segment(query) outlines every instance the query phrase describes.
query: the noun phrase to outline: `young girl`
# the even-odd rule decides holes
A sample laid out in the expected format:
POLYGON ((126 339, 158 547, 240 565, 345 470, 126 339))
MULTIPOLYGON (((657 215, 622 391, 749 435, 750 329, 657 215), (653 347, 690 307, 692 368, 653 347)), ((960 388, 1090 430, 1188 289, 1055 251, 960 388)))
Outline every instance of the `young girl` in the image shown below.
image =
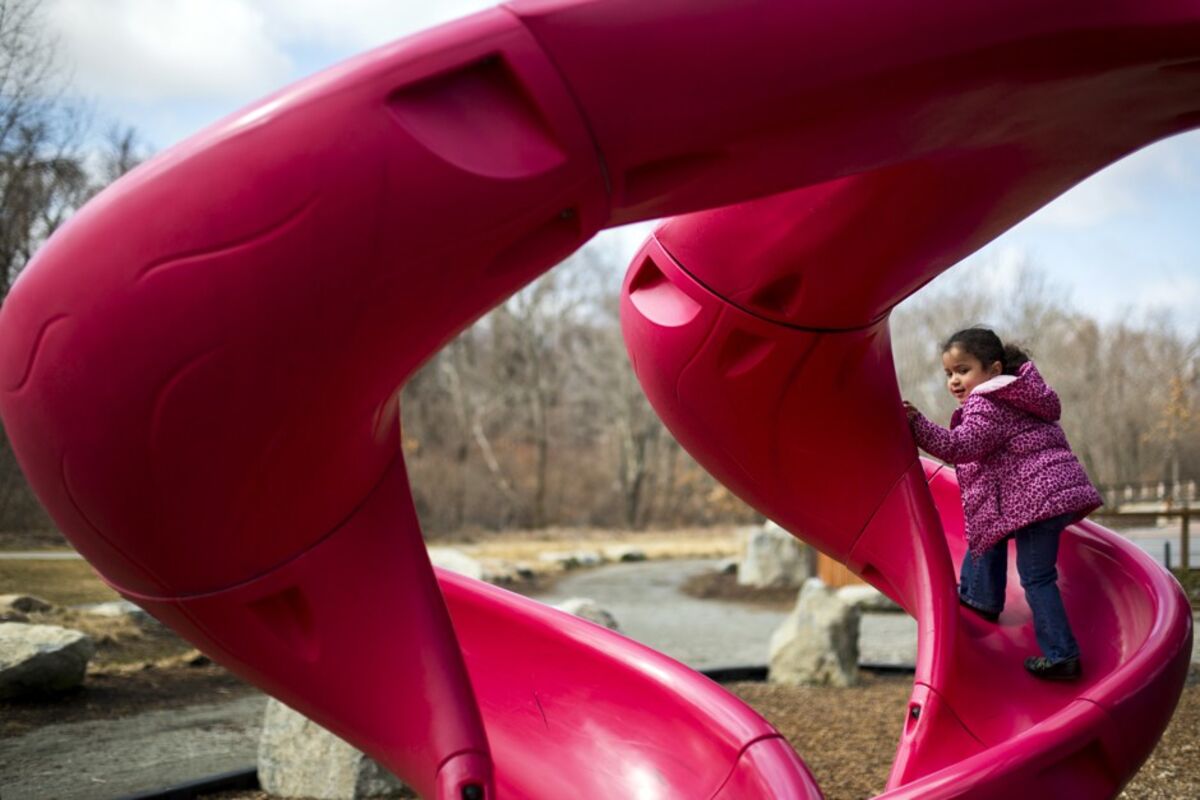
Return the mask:
POLYGON ((955 465, 965 512, 968 549, 962 563, 959 596, 963 606, 990 621, 997 621, 1004 605, 1007 570, 1007 539, 1016 538, 1018 572, 1034 621, 1037 642, 1044 655, 1026 659, 1025 668, 1040 679, 1073 680, 1081 675, 1079 649, 1070 628, 1057 585, 1056 556, 1061 531, 1101 506, 1102 499, 1073 453, 1059 424, 1060 401, 1025 353, 1013 345, 1005 346, 991 329, 972 328, 954 333, 944 344, 942 359, 949 391, 960 401, 948 430, 933 423, 905 400, 904 406, 917 444, 931 455, 955 465))

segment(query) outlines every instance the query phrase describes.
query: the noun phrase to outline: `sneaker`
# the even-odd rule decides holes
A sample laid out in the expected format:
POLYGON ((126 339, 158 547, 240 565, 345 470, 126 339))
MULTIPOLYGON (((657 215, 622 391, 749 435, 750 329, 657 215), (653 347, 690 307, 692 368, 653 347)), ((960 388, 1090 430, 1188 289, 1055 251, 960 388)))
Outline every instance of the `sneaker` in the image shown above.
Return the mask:
POLYGON ((960 597, 960 605, 980 617, 990 622, 994 623, 998 622, 1000 614, 996 612, 987 611, 974 606, 970 604, 960 597))
POLYGON ((1081 678, 1081 670, 1080 659, 1077 657, 1055 662, 1043 656, 1028 657, 1024 663, 1026 670, 1036 677, 1047 680, 1071 681, 1081 678))

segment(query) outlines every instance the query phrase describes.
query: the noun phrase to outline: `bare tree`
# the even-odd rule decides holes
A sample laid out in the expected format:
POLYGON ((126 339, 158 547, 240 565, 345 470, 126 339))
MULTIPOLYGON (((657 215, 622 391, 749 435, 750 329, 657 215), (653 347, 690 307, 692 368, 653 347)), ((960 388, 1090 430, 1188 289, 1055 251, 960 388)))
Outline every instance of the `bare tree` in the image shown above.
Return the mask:
MULTIPOLYGON (((80 105, 66 99, 53 46, 42 27, 41 8, 35 0, 0 0, 0 303, 20 271, 26 266, 39 246, 82 204, 109 182, 133 167, 142 156, 139 140, 132 128, 112 128, 106 143, 95 156, 96 166, 92 168, 84 145, 89 117, 80 105)), ((32 496, 17 465, 6 436, 0 430, 0 530, 28 527, 48 527, 50 523, 32 496)))
POLYGON ((414 494, 424 527, 431 532, 508 526, 593 525, 635 528, 749 518, 754 514, 703 471, 676 443, 650 406, 631 368, 619 327, 617 276, 622 266, 611 249, 593 245, 516 295, 454 340, 407 384, 404 397, 405 439, 414 494))
POLYGON ((1188 478, 1200 470, 1200 444, 1189 423, 1200 385, 1200 344, 1195 336, 1190 340, 1164 315, 1104 324, 1072 308, 1065 291, 1051 283, 1037 266, 1025 263, 1003 290, 997 291, 987 280, 988 263, 961 267, 897 308, 892 317, 893 345, 903 394, 943 423, 955 404, 944 389, 938 351, 940 342, 953 331, 972 324, 989 324, 1006 340, 1026 345, 1063 401, 1063 428, 1092 478, 1103 485, 1188 478))

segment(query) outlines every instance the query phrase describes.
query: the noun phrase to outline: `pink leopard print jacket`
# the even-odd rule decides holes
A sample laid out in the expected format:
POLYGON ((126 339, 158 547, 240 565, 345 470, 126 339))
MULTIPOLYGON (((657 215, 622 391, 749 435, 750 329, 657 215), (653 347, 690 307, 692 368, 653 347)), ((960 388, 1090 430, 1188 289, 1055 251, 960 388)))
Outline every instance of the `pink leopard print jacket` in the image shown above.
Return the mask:
POLYGON ((1017 376, 1001 375, 976 387, 964 404, 954 411, 949 431, 918 414, 910 424, 918 446, 937 458, 956 465, 966 521, 966 538, 972 553, 979 555, 1012 532, 1036 521, 1072 512, 1078 520, 1101 506, 1103 500, 1070 448, 1059 422, 1061 407, 1057 394, 1046 384, 1031 361, 1021 366, 1017 376))

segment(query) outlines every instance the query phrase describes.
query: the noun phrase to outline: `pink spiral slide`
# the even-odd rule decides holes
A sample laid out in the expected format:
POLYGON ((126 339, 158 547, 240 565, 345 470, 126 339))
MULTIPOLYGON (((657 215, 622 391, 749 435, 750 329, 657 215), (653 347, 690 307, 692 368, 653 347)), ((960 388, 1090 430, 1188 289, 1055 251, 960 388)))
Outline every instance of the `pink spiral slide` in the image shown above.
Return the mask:
POLYGON ((885 2, 881 0, 521 0, 370 52, 273 95, 155 158, 99 195, 44 246, 0 308, 0 413, 25 473, 62 530, 107 581, 233 670, 365 750, 431 798, 817 798, 821 792, 797 755, 767 722, 705 678, 625 638, 477 582, 433 571, 424 549, 398 444, 398 388, 444 341, 609 225, 670 216, 634 260, 623 289, 623 324, 636 372, 656 408, 686 448, 743 498, 892 596, 919 621, 919 654, 912 695, 885 797, 1112 797, 1137 770, 1167 725, 1187 672, 1192 632, 1189 607, 1171 577, 1118 537, 1086 522, 1069 530, 1060 563, 1064 597, 1082 645, 1086 679, 1076 685, 1037 684, 1020 667, 1034 646, 1027 607, 1014 593, 998 626, 959 616, 953 588, 963 524, 952 472, 919 461, 900 408, 886 325, 892 306, 1081 179, 1150 142, 1200 126, 1200 0, 885 2))

